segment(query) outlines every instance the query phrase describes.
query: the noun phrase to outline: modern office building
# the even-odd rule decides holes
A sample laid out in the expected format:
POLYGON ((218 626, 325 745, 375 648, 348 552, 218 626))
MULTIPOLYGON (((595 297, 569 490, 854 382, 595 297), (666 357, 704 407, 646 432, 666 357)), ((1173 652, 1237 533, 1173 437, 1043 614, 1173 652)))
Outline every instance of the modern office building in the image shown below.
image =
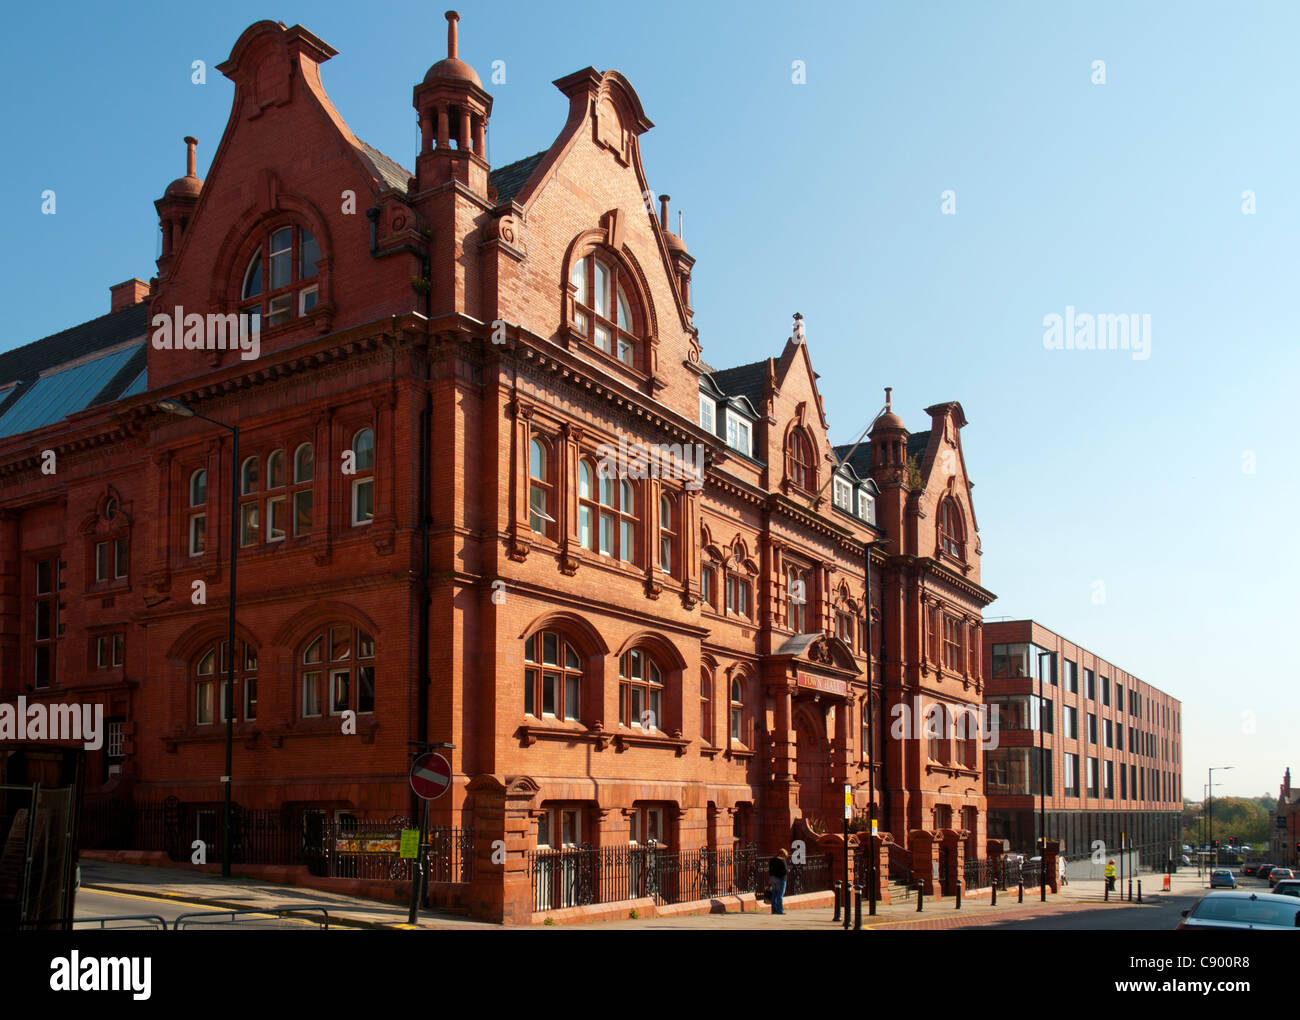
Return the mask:
POLYGON ((1126 846, 1139 848, 1143 862, 1157 865, 1179 848, 1182 795, 1181 702, 1032 620, 988 622, 985 627, 986 706, 998 709, 999 747, 985 751, 985 792, 988 799, 989 837, 1009 840, 1014 849, 1032 849, 1039 834, 1064 841, 1067 859, 1089 855, 1095 840, 1118 849, 1122 835, 1126 846))

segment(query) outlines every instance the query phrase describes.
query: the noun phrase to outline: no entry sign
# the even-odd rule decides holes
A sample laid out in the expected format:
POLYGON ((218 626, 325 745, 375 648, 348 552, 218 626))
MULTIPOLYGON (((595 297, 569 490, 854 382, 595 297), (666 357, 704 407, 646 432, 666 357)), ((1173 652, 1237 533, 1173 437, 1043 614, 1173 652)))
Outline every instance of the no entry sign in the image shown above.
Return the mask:
POLYGON ((410 773, 410 784, 415 793, 422 799, 430 800, 438 798, 449 788, 451 781, 451 767, 446 758, 435 752, 428 752, 421 755, 413 762, 410 773))

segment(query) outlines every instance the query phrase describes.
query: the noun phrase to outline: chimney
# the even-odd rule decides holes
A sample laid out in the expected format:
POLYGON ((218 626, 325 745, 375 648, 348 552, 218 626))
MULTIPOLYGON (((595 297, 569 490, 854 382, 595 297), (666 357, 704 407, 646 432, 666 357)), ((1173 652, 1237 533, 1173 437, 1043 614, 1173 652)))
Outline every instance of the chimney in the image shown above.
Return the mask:
POLYGON ((198 142, 197 138, 191 136, 187 136, 183 139, 187 146, 187 177, 196 177, 196 147, 198 142))
POLYGON ((455 11, 448 11, 444 13, 448 22, 447 41, 448 58, 458 58, 458 48, 457 23, 459 19, 459 14, 455 11))
POLYGON ((126 281, 110 287, 111 299, 111 312, 130 307, 147 299, 150 291, 149 284, 137 278, 126 281))
POLYGON ((659 197, 661 206, 660 219, 660 226, 664 231, 668 231, 668 213, 670 196, 662 193, 659 197))
POLYGON ((887 413, 891 410, 891 399, 892 387, 885 387, 885 408, 887 413))

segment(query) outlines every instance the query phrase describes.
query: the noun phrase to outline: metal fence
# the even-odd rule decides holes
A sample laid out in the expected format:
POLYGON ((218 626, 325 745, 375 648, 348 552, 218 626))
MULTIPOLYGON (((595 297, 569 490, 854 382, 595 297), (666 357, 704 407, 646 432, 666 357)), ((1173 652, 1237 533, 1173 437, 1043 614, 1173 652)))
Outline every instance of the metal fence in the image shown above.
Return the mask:
MULTIPOLYGON (((722 894, 763 893, 768 887, 768 860, 752 845, 729 849, 698 849, 671 853, 658 846, 595 847, 584 845, 574 847, 531 851, 528 856, 535 912, 652 897, 658 906, 707 899, 722 894)), ((812 856, 804 863, 788 865, 787 894, 830 889, 832 864, 829 856, 812 856)))
MULTIPOLYGON (((325 829, 325 873, 328 877, 409 881, 411 877, 410 860, 399 857, 401 830, 411 826, 401 817, 381 823, 352 822, 331 824, 325 829)), ((427 830, 422 848, 426 883, 469 883, 473 876, 473 830, 446 827, 427 830)))

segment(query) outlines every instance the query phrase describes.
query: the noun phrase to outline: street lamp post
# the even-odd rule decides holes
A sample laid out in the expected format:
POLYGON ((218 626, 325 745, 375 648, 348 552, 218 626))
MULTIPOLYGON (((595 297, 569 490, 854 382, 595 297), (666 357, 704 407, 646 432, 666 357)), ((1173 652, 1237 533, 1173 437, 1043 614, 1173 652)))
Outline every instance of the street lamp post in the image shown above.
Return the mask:
POLYGON ((1209 781, 1207 787, 1207 810, 1208 832, 1207 844, 1212 850, 1215 865, 1217 865, 1217 852, 1213 848, 1212 792, 1213 788, 1213 772, 1231 770, 1234 766, 1209 767, 1209 781))
POLYGON ((230 481, 229 590, 227 632, 227 668, 224 697, 226 731, 225 736, 225 766, 222 781, 224 789, 222 877, 231 877, 232 841, 232 797, 234 694, 234 678, 236 651, 236 616, 239 484, 239 427, 222 422, 199 413, 176 400, 164 399, 157 404, 163 411, 177 416, 199 418, 229 431, 232 436, 232 455, 230 481))
POLYGON ((1039 753, 1038 768, 1040 776, 1039 791, 1039 860, 1040 882, 1040 901, 1046 902, 1046 879, 1045 875, 1046 853, 1045 809, 1045 786, 1046 766, 1044 758, 1044 736, 1043 659, 1050 656, 1052 663, 1053 679, 1056 675, 1056 651, 1039 651, 1037 661, 1038 671, 1038 719, 1039 753))
POLYGON ((871 613, 872 605, 872 578, 871 555, 873 548, 888 544, 888 539, 864 543, 866 594, 864 601, 866 616, 867 704, 867 729, 868 785, 869 801, 868 854, 869 916, 876 916, 877 851, 874 844, 876 815, 874 792, 874 773, 876 765, 874 735, 873 651, 874 645, 871 613))

